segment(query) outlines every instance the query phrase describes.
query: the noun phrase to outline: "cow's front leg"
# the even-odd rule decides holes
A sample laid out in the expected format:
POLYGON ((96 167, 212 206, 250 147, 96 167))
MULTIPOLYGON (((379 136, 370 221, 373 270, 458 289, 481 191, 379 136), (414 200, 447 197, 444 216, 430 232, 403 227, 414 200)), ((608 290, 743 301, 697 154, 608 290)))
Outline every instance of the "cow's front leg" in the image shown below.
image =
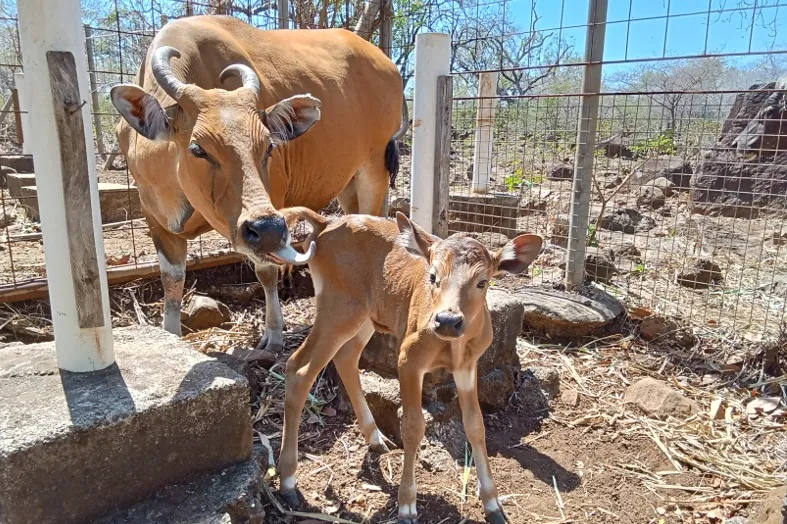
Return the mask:
POLYGON ((262 285, 264 290, 266 306, 265 319, 265 331, 256 349, 261 350, 266 350, 278 356, 284 348, 283 337, 284 322, 279 301, 277 284, 278 282, 279 266, 272 264, 259 263, 255 265, 256 274, 258 279, 262 285))
POLYGON ((157 225, 151 224, 151 236, 157 251, 160 268, 161 279, 164 291, 163 327, 168 332, 181 337, 181 309, 184 286, 187 249, 187 241, 170 233, 157 225))

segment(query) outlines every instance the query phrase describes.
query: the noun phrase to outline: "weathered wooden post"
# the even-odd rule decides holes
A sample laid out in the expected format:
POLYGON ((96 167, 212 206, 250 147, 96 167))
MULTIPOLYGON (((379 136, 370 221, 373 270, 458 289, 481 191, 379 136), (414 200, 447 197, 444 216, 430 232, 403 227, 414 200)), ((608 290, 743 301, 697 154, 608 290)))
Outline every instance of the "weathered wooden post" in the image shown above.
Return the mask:
POLYGON ((452 76, 438 76, 435 124, 435 166, 434 171, 432 233, 442 238, 448 237, 449 232, 449 204, 451 136, 453 93, 452 76))
POLYGON ((489 192, 489 185, 492 168, 492 157, 493 135, 498 79, 499 73, 495 72, 479 73, 478 102, 475 136, 472 190, 475 193, 485 194, 489 192))
POLYGON ((429 232, 432 232, 434 211, 435 154, 437 122, 438 78, 450 74, 450 35, 441 33, 421 33, 416 36, 415 63, 415 86, 413 108, 411 191, 410 218, 429 232))
POLYGON ((607 11, 607 0, 590 0, 588 16, 584 71, 583 76, 582 95, 576 144, 575 170, 572 189, 566 274, 566 281, 569 286, 574 287, 581 285, 584 280, 586 247, 592 190, 592 178, 600 92, 607 11))
POLYGON ((89 86, 85 56, 85 37, 81 20, 80 0, 20 0, 18 4, 20 34, 29 104, 31 133, 37 138, 31 143, 36 169, 36 179, 58 364, 60 368, 76 372, 99 370, 114 363, 114 355, 92 131, 84 123, 90 121, 89 86))
MULTIPOLYGON (((380 8, 381 12, 381 19, 379 47, 390 59, 392 51, 392 27, 393 17, 392 0, 382 0, 380 8)), ((382 216, 388 216, 389 212, 389 188, 386 188, 383 204, 382 212, 382 216)))

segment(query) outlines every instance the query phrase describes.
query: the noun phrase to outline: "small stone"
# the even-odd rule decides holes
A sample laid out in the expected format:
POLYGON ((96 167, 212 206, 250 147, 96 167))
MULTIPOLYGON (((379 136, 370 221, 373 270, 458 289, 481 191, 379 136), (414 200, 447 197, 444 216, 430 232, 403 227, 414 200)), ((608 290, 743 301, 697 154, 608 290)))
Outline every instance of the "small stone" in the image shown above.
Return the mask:
POLYGON ((665 417, 670 416, 678 418, 686 418, 701 411, 698 404, 670 387, 667 383, 648 377, 640 380, 627 388, 624 399, 624 404, 633 404, 642 410, 645 414, 658 417, 665 417))
POLYGON ((550 400, 557 397, 560 393, 560 378, 559 374, 555 369, 545 367, 536 366, 529 368, 535 378, 538 380, 540 389, 541 389, 546 397, 550 400))
POLYGON ((652 315, 643 319, 643 320, 640 326, 640 335, 646 340, 651 341, 664 338, 677 331, 679 327, 676 322, 668 318, 658 315, 652 315))
POLYGON ((642 189, 637 200, 637 205, 640 207, 646 207, 652 209, 658 209, 664 206, 666 200, 662 190, 653 186, 644 186, 642 189))
POLYGON ((617 268, 616 267, 607 256, 599 252, 590 252, 586 255, 585 266, 585 272, 589 281, 595 281, 605 283, 609 282, 617 272, 617 268))
POLYGON ((721 269, 715 262, 705 259, 699 259, 689 268, 678 272, 676 276, 677 283, 685 287, 696 289, 706 289, 713 284, 720 283, 723 278, 721 269))
POLYGON ((395 217, 397 212, 400 212, 408 216, 409 216, 410 212, 410 202, 409 198, 405 197, 396 197, 390 201, 388 211, 389 216, 395 217))
POLYGON ((574 167, 570 165, 560 165, 553 168, 547 176, 547 180, 569 180, 573 179, 574 171, 574 167))
POLYGON ((663 193, 665 197, 670 197, 674 191, 675 183, 665 177, 660 177, 648 183, 645 187, 652 186, 660 189, 663 193))
POLYGON ((579 393, 575 390, 566 390, 561 393, 560 401, 564 405, 571 407, 577 407, 580 402, 580 397, 579 393))
POLYGON ((602 217, 599 224, 600 228, 612 231, 619 231, 629 234, 633 234, 639 231, 648 231, 656 226, 656 221, 652 218, 647 216, 632 208, 620 208, 616 210, 608 213, 602 217))
POLYGON ((229 321, 231 317, 229 308, 224 304, 209 297, 196 295, 192 299, 186 312, 187 316, 184 324, 193 331, 198 331, 220 326, 223 323, 229 321))

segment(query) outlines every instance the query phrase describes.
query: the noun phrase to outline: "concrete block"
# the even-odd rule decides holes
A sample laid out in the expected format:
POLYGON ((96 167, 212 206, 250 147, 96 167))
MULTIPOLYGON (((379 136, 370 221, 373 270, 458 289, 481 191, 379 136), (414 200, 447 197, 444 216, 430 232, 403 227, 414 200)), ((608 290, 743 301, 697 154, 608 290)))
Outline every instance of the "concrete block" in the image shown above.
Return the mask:
MULTIPOLYGON (((123 184, 107 183, 98 183, 99 196, 101 208, 102 223, 113 223, 143 217, 141 209, 138 191, 136 187, 129 187, 123 184)), ((21 196, 28 218, 35 221, 40 219, 37 197, 37 190, 35 186, 21 187, 21 196)))
POLYGON ((519 196, 491 194, 457 194, 451 193, 449 197, 449 227, 451 231, 455 231, 475 233, 499 233, 511 238, 517 236, 517 225, 519 196))
POLYGON ((171 485, 159 490, 147 499, 129 508, 106 515, 91 524, 229 524, 233 523, 260 524, 265 523, 265 512, 260 502, 261 482, 263 472, 267 469, 264 450, 255 450, 254 456, 244 462, 230 466, 216 473, 201 476, 191 482, 181 484, 171 485))
POLYGON ((0 158, 0 166, 7 166, 19 173, 34 173, 33 155, 2 155, 0 158))
POLYGON ((6 175, 7 187, 9 194, 12 198, 22 198, 22 187, 32 186, 36 186, 35 175, 31 173, 11 173, 6 175))
POLYGON ((77 374, 57 370, 53 342, 0 348, 0 403, 3 415, 0 419, 0 513, 4 524, 32 523, 42 524, 86 522, 113 510, 130 506, 168 484, 184 482, 249 458, 252 450, 252 437, 249 392, 245 379, 225 365, 192 349, 188 344, 156 327, 134 327, 114 330, 117 364, 101 372, 77 374))

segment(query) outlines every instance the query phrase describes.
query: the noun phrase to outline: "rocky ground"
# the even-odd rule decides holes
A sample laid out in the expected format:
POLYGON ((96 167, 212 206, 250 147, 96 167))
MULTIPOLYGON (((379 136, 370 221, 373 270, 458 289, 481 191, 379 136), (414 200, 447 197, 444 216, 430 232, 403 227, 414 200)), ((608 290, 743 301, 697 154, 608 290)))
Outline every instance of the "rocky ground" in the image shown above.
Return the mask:
MULTIPOLYGON (((494 360, 511 373, 511 391, 485 410, 488 446, 501 499, 512 522, 581 522, 782 524, 781 505, 787 480, 787 375, 785 338, 753 342, 717 328, 712 334, 664 316, 630 310, 631 315, 590 336, 561 338, 528 324, 498 349, 494 360)), ((381 456, 369 454, 330 368, 317 382, 302 420, 299 480, 307 504, 297 514, 278 506, 275 467, 265 480, 270 492, 260 494, 268 523, 396 522, 396 491, 403 457, 400 448, 381 456)), ((250 380, 257 444, 270 447, 274 462, 280 445, 283 395, 283 362, 245 363, 229 355, 242 355, 258 341, 262 320, 262 293, 249 266, 238 265, 189 274, 185 324, 195 330, 185 336, 199 350, 218 357, 244 372, 250 380)), ((431 389, 445 410, 430 417, 432 429, 420 453, 418 477, 420 521, 428 524, 483 521, 482 507, 475 496, 476 478, 449 388, 437 385, 431 389)), ((287 352, 294 350, 308 333, 315 312, 307 273, 295 272, 282 282, 287 352)), ((113 324, 160 322, 161 286, 152 280, 112 289, 113 324)), ((52 336, 45 302, 2 306, 0 323, 5 341, 52 336)), ((396 382, 377 372, 364 374, 364 383, 375 395, 396 398, 396 382)), ((497 289, 516 290, 531 284, 530 277, 507 278, 494 283, 497 289)), ((381 426, 396 426, 396 414, 377 414, 381 426)), ((375 410, 390 408, 390 401, 376 403, 370 398, 375 410)))

